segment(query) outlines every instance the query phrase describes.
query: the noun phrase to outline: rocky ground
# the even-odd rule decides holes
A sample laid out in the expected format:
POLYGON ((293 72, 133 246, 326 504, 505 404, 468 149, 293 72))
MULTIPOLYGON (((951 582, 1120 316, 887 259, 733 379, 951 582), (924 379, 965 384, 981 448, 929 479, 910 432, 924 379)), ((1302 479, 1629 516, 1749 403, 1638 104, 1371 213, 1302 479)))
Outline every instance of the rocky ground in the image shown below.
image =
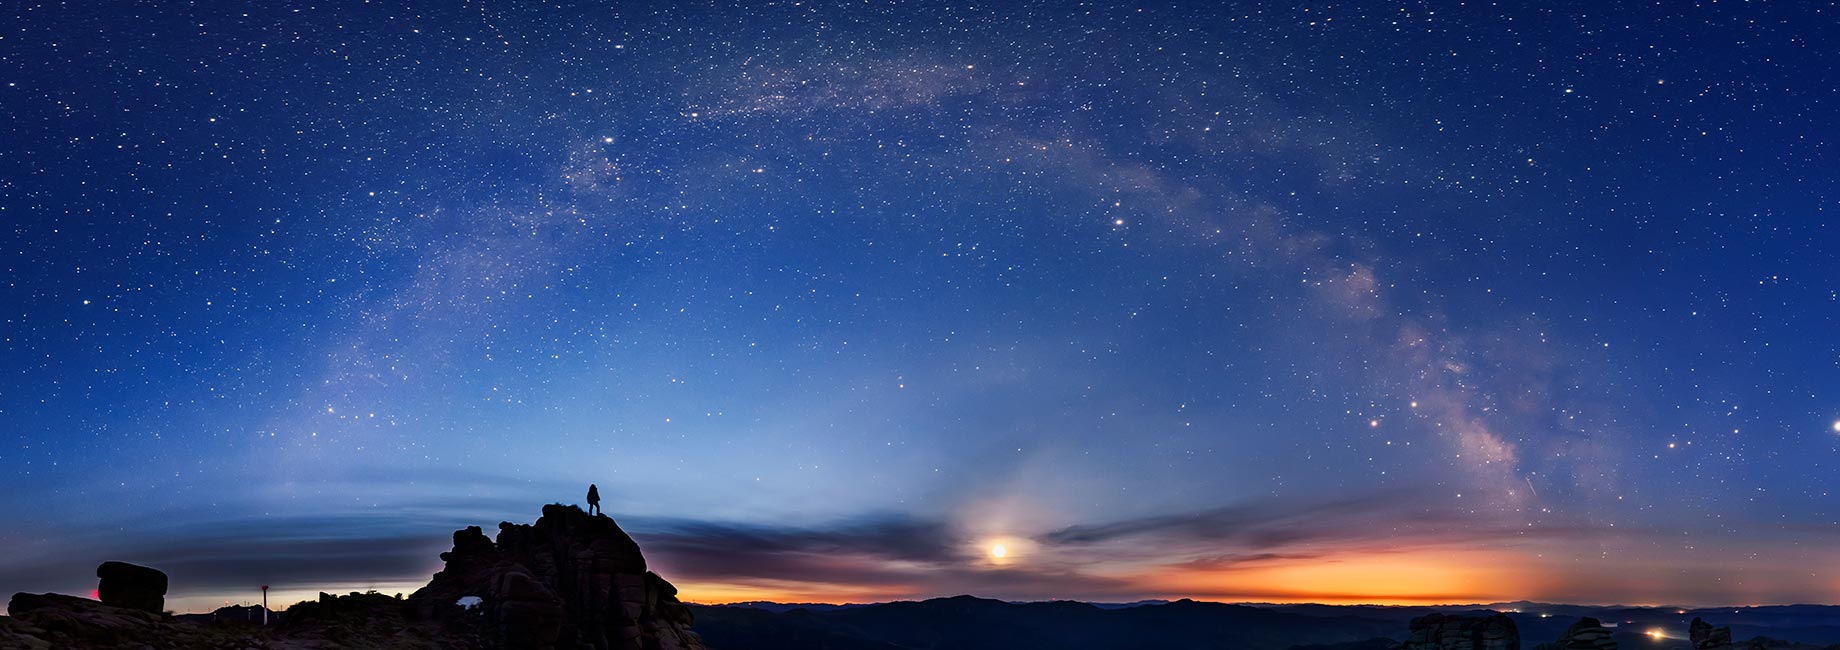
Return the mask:
POLYGON ((295 617, 287 622, 267 627, 238 621, 196 622, 129 608, 110 606, 94 600, 54 594, 17 594, 9 604, 10 617, 0 618, 0 648, 41 650, 64 649, 127 650, 302 650, 347 648, 357 650, 464 648, 490 648, 476 631, 412 620, 412 609, 403 601, 376 595, 325 596, 320 603, 304 603, 289 610, 295 617))

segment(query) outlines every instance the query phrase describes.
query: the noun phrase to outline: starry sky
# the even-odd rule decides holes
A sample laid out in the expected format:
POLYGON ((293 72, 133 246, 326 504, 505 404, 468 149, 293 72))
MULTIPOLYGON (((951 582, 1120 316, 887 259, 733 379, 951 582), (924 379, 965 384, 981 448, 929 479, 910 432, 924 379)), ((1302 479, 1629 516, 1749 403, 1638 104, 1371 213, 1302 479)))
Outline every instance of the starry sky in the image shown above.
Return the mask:
POLYGON ((1820 2, 937 3, 933 2, 26 2, 7 4, 0 39, 0 590, 87 593, 100 560, 139 561, 168 571, 176 610, 326 590, 410 591, 427 580, 454 528, 534 519, 543 502, 580 503, 588 483, 688 600, 868 601, 971 593, 990 597, 1424 603, 1519 599, 1698 605, 1840 601, 1840 274, 1836 269, 1840 10, 1820 2))

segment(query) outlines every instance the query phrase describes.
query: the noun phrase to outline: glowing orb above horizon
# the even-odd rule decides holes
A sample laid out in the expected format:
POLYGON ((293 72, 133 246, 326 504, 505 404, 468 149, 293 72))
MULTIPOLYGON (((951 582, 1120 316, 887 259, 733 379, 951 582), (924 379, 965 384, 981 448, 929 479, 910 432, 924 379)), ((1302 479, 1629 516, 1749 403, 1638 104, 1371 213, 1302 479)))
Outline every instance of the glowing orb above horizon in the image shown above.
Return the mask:
POLYGON ((1000 544, 996 544, 991 547, 989 551, 992 558, 1001 559, 1007 557, 1008 551, 1004 545, 1000 544))

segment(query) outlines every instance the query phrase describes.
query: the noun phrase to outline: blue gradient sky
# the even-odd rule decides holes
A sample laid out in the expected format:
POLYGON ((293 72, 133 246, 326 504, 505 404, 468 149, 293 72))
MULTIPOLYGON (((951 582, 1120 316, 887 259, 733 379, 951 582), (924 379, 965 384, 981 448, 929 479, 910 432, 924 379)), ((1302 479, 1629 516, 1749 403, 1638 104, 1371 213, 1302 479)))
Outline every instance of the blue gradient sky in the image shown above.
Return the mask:
POLYGON ((1473 5, 765 3, 744 8, 682 3, 388 6, 330 4, 11 5, 0 37, 0 221, 0 590, 86 592, 100 560, 140 561, 168 569, 179 608, 204 608, 267 582, 288 594, 370 586, 405 591, 426 580, 451 529, 534 518, 541 503, 578 501, 588 482, 689 599, 871 600, 968 592, 995 597, 1420 602, 1532 598, 1586 602, 1725 604, 1840 600, 1835 481, 1840 452, 1840 287, 1835 244, 1836 14, 1812 3, 1473 5))

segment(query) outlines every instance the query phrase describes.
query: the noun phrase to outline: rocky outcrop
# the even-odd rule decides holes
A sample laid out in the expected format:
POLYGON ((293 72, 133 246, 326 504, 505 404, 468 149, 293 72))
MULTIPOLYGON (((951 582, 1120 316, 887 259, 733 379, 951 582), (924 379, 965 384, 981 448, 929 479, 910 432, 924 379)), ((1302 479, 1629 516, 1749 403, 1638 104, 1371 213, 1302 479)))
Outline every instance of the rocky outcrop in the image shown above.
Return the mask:
POLYGON ((485 618, 483 629, 492 643, 506 648, 624 650, 702 650, 701 640, 689 630, 693 618, 668 582, 648 570, 637 544, 606 515, 589 515, 575 506, 549 505, 534 525, 501 523, 496 541, 488 539, 478 526, 455 532, 453 550, 440 555, 446 564, 428 585, 409 597, 427 617, 452 619, 478 615, 485 618), (482 599, 476 614, 454 605, 459 599, 470 596, 482 599))
POLYGON ((9 604, 10 616, 0 617, 0 650, 137 650, 195 648, 219 650, 273 649, 424 650, 705 650, 700 638, 690 631, 691 614, 669 582, 649 571, 636 543, 605 515, 590 516, 573 506, 550 505, 534 525, 502 523, 495 543, 477 526, 454 533, 454 550, 441 554, 446 567, 408 600, 369 592, 338 596, 321 593, 319 600, 299 603, 260 626, 260 608, 227 608, 216 615, 173 616, 162 613, 168 578, 156 569, 111 561, 98 567, 100 601, 54 594, 16 594, 9 604), (466 595, 482 599, 473 609, 455 604, 466 595))
POLYGON ((1731 650, 1733 643, 1730 629, 1726 627, 1715 627, 1696 616, 1689 625, 1689 638, 1695 650, 1731 650))
POLYGON ((1583 617, 1569 627, 1555 644, 1542 644, 1540 648, 1550 648, 1554 650, 1615 650, 1618 646, 1610 629, 1603 626, 1600 620, 1590 617, 1583 617))
POLYGON ((164 572, 148 567, 121 562, 109 561, 98 566, 96 574, 99 579, 98 596, 103 603, 113 606, 139 610, 157 614, 164 611, 164 596, 168 587, 168 577, 164 572))
POLYGON ((1504 614, 1497 613, 1487 617, 1435 614, 1411 619, 1408 639, 1395 646, 1393 650, 1520 650, 1519 632, 1513 621, 1504 614))

